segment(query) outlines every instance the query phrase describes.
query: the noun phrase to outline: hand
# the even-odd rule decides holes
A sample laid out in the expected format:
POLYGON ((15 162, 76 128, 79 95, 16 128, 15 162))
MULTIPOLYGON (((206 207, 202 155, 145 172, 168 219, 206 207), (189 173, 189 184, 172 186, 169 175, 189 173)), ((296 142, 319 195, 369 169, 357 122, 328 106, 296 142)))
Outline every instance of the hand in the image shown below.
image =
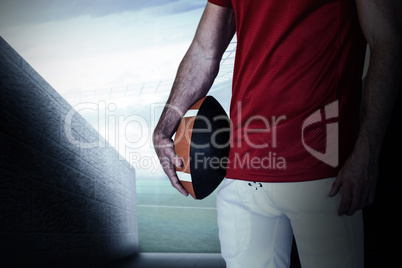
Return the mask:
POLYGON ((188 193, 181 184, 177 176, 174 166, 181 167, 183 164, 181 160, 175 153, 173 147, 173 140, 162 135, 154 134, 154 147, 164 171, 168 177, 173 187, 177 189, 181 193, 186 196, 188 196, 188 193))
POLYGON ((341 216, 345 214, 349 216, 354 214, 358 210, 374 202, 375 191, 378 174, 378 159, 368 152, 368 149, 364 149, 364 152, 352 154, 343 166, 332 186, 329 196, 333 198, 342 188, 342 193, 340 205, 338 211, 338 215, 341 216))

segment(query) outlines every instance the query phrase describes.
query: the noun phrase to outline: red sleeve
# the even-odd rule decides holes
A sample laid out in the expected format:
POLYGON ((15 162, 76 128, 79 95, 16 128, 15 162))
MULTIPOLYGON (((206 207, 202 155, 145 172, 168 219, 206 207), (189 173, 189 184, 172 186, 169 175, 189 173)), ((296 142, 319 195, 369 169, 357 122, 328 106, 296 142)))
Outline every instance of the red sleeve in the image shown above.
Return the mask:
POLYGON ((210 3, 221 6, 226 7, 232 7, 232 5, 231 0, 208 0, 210 3))

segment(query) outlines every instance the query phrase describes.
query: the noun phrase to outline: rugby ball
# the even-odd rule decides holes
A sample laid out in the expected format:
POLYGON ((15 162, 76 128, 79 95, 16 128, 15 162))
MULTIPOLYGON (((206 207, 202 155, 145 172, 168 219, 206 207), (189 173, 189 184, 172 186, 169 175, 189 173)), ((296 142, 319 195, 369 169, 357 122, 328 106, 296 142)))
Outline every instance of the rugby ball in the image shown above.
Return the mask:
POLYGON ((202 199, 210 195, 218 186, 226 175, 226 170, 230 145, 230 121, 228 116, 223 108, 215 98, 211 96, 206 96, 192 105, 182 119, 175 134, 174 141, 174 146, 175 152, 181 159, 184 164, 180 167, 176 167, 176 173, 182 185, 194 199, 202 199))

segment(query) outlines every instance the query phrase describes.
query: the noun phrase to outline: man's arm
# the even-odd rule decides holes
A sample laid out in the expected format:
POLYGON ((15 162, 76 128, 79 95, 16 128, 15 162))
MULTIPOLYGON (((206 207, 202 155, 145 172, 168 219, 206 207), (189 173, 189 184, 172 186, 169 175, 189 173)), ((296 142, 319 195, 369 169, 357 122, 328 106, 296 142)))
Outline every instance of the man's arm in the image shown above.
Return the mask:
POLYGON ((164 170, 171 182, 173 186, 183 194, 188 195, 187 191, 181 185, 177 177, 174 167, 183 165, 180 159, 174 152, 172 136, 176 130, 183 115, 195 102, 205 96, 211 87, 219 69, 220 61, 224 52, 235 33, 235 23, 233 9, 222 7, 209 3, 208 2, 198 27, 193 41, 183 59, 180 65, 168 100, 153 134, 153 140, 155 149, 164 170))
POLYGON ((361 26, 366 39, 370 47, 370 62, 364 92, 363 107, 363 118, 358 138, 353 152, 341 170, 331 189, 330 196, 334 196, 342 188, 342 195, 338 215, 352 215, 358 210, 370 204, 374 201, 375 190, 378 173, 378 159, 382 143, 392 112, 397 94, 402 86, 402 0, 356 0, 361 26))

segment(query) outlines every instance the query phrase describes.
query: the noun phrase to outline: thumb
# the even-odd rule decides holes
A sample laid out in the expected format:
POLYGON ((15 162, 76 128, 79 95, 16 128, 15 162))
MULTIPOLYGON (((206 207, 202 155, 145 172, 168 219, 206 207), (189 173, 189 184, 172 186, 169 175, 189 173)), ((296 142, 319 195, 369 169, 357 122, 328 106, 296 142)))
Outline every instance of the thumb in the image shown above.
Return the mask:
POLYGON ((175 166, 177 167, 181 167, 183 166, 183 162, 180 157, 175 154, 174 155, 172 161, 175 166))
POLYGON ((339 191, 341 187, 342 184, 340 179, 339 178, 338 176, 332 185, 331 191, 330 192, 328 196, 331 197, 335 196, 339 191))

